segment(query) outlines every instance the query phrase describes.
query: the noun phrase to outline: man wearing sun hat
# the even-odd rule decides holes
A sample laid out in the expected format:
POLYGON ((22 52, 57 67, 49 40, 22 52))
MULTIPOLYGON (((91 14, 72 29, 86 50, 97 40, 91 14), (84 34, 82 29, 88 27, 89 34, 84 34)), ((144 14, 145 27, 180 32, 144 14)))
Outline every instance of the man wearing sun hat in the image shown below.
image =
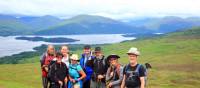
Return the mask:
POLYGON ((128 64, 124 67, 123 74, 123 79, 122 83, 121 88, 144 88, 145 86, 145 69, 140 63, 139 65, 137 61, 138 57, 139 55, 140 57, 140 53, 138 49, 134 47, 132 47, 132 49, 131 47, 127 53, 129 58, 129 64, 128 64))

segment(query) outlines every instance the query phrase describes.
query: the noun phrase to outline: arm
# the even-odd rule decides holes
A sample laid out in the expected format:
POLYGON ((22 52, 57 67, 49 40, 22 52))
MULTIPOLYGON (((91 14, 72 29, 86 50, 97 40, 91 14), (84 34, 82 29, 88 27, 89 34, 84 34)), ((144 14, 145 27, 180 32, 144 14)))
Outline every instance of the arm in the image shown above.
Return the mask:
POLYGON ((64 71, 65 69, 65 79, 64 80, 66 84, 68 81, 68 73, 69 75, 68 70, 69 70, 66 65, 67 64, 63 63, 65 67, 64 71))
POLYGON ((144 77, 140 77, 141 84, 140 88, 145 88, 145 78, 144 77))
POLYGON ((125 88, 125 82, 126 76, 124 74, 121 86, 121 88, 125 88))
POLYGON ((82 80, 82 79, 86 78, 86 74, 85 73, 79 64, 77 67, 77 70, 81 76, 82 77, 78 78, 78 80, 82 80))
POLYGON ((119 79, 115 81, 111 82, 112 87, 114 85, 121 84, 123 77, 123 67, 120 67, 120 72, 119 79))
POLYGON ((85 78, 86 76, 85 72, 82 70, 78 72, 80 73, 78 74, 81 74, 81 77, 77 80, 81 80, 85 78))
POLYGON ((142 65, 139 70, 140 76, 139 74, 140 78, 140 82, 141 82, 140 88, 144 88, 145 86, 145 70, 146 70, 142 65))
POLYGON ((110 74, 111 67, 110 69, 109 67, 106 73, 106 81, 109 81, 111 79, 110 74))
POLYGON ((40 57, 40 61, 41 67, 43 66, 44 62, 45 59, 43 59, 47 56, 46 55, 44 52, 40 57))

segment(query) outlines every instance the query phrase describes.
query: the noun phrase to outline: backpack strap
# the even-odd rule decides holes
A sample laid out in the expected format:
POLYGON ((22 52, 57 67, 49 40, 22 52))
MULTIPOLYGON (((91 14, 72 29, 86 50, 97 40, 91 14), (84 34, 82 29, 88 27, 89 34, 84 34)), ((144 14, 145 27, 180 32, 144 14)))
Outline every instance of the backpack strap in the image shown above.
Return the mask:
MULTIPOLYGON (((135 70, 136 73, 140 74, 139 71, 139 70, 142 65, 140 64, 138 64, 135 70)), ((125 69, 125 73, 127 73, 128 69, 130 68, 130 64, 128 64, 123 68, 125 69)))
POLYGON ((74 69, 72 66, 69 66, 69 68, 76 70, 79 74, 79 78, 80 76, 80 74, 77 68, 78 64, 79 65, 78 63, 74 69))
POLYGON ((127 72, 130 67, 130 64, 127 64, 124 68, 125 74, 127 72))
POLYGON ((138 72, 139 74, 139 70, 142 65, 140 64, 138 64, 136 68, 135 72, 138 72))
POLYGON ((115 69, 116 72, 118 76, 120 76, 120 72, 121 66, 119 63, 115 69))
MULTIPOLYGON (((104 55, 101 59, 102 63, 103 61, 103 66, 105 66, 106 65, 106 61, 104 57, 105 57, 104 55)), ((95 58, 93 62, 93 64, 95 64, 97 60, 97 58, 95 58)))

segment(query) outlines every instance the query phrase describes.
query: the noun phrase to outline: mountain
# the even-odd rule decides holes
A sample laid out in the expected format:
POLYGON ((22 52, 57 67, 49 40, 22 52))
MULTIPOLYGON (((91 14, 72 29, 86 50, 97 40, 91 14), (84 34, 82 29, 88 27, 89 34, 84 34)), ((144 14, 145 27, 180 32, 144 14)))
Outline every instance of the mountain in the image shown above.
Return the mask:
POLYGON ((0 36, 19 35, 27 35, 31 34, 40 35, 58 35, 79 34, 116 34, 133 33, 142 34, 140 33, 146 34, 155 32, 159 32, 166 33, 182 30, 186 30, 191 27, 200 26, 200 17, 192 17, 184 18, 173 16, 168 16, 160 18, 153 17, 138 19, 131 19, 127 22, 124 22, 117 20, 100 16, 88 15, 80 15, 73 17, 69 19, 60 19, 56 17, 47 15, 45 16, 37 16, 39 17, 33 16, 24 16, 18 17, 10 15, 4 15, 0 14, 0 36))
POLYGON ((47 15, 45 16, 38 17, 26 16, 18 17, 10 15, 6 15, 0 14, 0 36, 18 35, 22 35, 26 34, 24 35, 32 34, 37 31, 45 29, 55 25, 63 21, 63 20, 56 17, 47 15))
POLYGON ((107 34, 124 33, 136 33, 149 32, 149 31, 141 27, 140 28, 138 27, 131 26, 119 21, 104 17, 100 16, 84 15, 79 15, 74 17, 73 17, 69 19, 64 20, 64 21, 57 25, 53 27, 48 28, 48 29, 37 32, 34 34, 41 35, 57 35, 74 34, 107 34))
POLYGON ((153 30, 155 32, 160 32, 164 33, 173 32, 175 31, 187 29, 195 26, 200 26, 200 18, 198 17, 192 17, 184 18, 173 16, 165 16, 167 17, 157 18, 147 18, 136 20, 131 20, 128 22, 127 23, 131 25, 137 25, 139 27, 145 27, 147 29, 153 30))
POLYGON ((0 36, 16 35, 27 34, 28 34, 32 31, 30 31, 31 28, 24 24, 20 22, 20 20, 15 17, 6 15, 0 15, 0 36))
POLYGON ((45 29, 52 26, 57 24, 63 21, 61 20, 63 19, 60 19, 56 17, 48 15, 45 16, 37 17, 26 16, 22 17, 19 18, 19 19, 21 22, 31 27, 33 27, 31 28, 35 31, 38 31, 44 29, 45 29))

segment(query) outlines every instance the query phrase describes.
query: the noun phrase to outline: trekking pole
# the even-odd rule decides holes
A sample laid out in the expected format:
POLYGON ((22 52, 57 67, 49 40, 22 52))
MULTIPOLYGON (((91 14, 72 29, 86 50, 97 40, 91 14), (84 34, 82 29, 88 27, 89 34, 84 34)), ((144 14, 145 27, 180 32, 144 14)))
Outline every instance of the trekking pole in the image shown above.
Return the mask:
POLYGON ((61 87, 59 88, 62 88, 63 84, 59 86, 61 87))
POLYGON ((98 79, 97 82, 97 88, 100 88, 100 81, 102 80, 98 79))

